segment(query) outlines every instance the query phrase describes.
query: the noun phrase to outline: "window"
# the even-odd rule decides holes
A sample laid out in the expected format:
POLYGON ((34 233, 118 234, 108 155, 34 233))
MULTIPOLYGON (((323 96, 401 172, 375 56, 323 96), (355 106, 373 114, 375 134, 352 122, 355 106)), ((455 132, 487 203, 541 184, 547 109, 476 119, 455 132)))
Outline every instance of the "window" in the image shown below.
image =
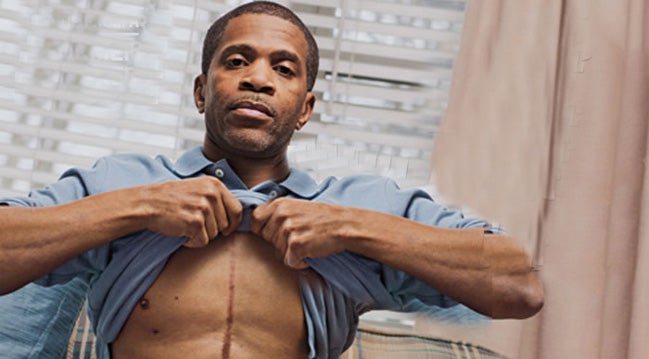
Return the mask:
MULTIPOLYGON (((0 196, 20 195, 54 181, 62 171, 72 166, 91 166, 97 157, 119 152, 136 152, 152 155, 163 154, 175 158, 185 150, 202 142, 203 121, 194 108, 192 94, 193 80, 200 70, 200 55, 204 33, 214 19, 241 1, 185 0, 133 0, 129 1, 53 0, 47 2, 3 0, 0 8, 0 196)), ((425 187, 428 183, 430 153, 435 132, 445 108, 454 57, 458 48, 464 12, 464 0, 331 1, 303 0, 283 2, 298 13, 315 34, 321 50, 321 67, 314 91, 318 99, 315 112, 307 126, 294 137, 289 153, 292 165, 310 171, 316 178, 362 173, 389 175, 405 187, 425 187)))

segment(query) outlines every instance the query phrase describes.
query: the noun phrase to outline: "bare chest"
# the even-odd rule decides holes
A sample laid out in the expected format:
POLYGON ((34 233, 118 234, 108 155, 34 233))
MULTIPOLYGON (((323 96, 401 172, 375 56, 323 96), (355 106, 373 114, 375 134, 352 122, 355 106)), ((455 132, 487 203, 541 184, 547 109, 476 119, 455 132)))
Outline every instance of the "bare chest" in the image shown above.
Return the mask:
POLYGON ((181 357, 185 355, 212 357, 230 357, 241 357, 276 350, 278 354, 288 354, 297 357, 306 352, 306 337, 303 312, 298 284, 298 272, 284 265, 274 250, 269 244, 249 233, 236 233, 227 237, 219 238, 200 250, 183 248, 170 257, 162 273, 133 310, 112 349, 115 358, 123 348, 125 356, 149 354, 162 350, 165 357, 181 357))

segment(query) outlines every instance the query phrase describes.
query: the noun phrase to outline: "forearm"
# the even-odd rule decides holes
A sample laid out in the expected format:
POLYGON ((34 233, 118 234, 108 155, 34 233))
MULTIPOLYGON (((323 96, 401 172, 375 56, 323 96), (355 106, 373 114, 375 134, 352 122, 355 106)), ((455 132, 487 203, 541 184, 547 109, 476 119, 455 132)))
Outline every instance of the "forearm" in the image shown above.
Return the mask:
POLYGON ((81 200, 66 204, 42 208, 0 207, 0 280, 0 293, 10 292, 47 273, 66 261, 84 252, 142 228, 138 206, 132 204, 137 201, 136 191, 123 190, 88 197, 81 200))
POLYGON ((0 207, 0 294, 14 290, 47 273, 66 261, 80 254, 128 234, 144 229, 172 237, 184 237, 189 239, 183 244, 190 247, 202 247, 220 233, 229 234, 237 228, 242 218, 242 206, 235 196, 216 178, 206 176, 178 181, 170 181, 118 190, 90 196, 68 204, 39 208, 28 208, 0 207))
POLYGON ((532 269, 529 258, 521 247, 511 238, 501 235, 485 235, 482 229, 447 229, 429 226, 414 222, 404 218, 362 210, 354 214, 357 225, 351 225, 352 230, 346 233, 345 246, 350 251, 365 255, 392 267, 406 272, 427 283, 432 287, 479 312, 495 318, 522 318, 530 316, 537 312, 542 305, 543 292, 541 284, 532 269))

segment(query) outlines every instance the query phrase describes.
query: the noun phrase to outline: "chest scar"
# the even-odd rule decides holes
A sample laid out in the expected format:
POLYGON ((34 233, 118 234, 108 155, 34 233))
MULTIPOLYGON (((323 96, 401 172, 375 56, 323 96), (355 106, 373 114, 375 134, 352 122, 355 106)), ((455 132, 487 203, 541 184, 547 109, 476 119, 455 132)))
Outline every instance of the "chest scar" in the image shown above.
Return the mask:
POLYGON ((228 304, 226 322, 226 327, 223 339, 222 354, 222 359, 230 359, 230 354, 231 342, 232 330, 234 319, 233 307, 234 305, 235 283, 235 278, 236 260, 233 252, 230 258, 230 272, 229 276, 228 297, 228 304))

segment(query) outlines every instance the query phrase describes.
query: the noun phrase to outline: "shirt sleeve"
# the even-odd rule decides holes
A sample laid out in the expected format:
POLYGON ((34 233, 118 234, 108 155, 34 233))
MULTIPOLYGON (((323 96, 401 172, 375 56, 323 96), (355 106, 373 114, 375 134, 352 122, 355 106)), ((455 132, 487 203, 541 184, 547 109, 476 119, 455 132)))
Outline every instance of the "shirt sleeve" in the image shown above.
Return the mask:
MULTIPOLYGON (((60 177, 58 181, 42 188, 31 191, 27 197, 0 198, 0 205, 10 206, 39 207, 53 206, 68 203, 85 197, 96 192, 101 187, 108 171, 108 165, 106 159, 100 159, 91 169, 82 169, 74 168, 67 171, 60 177)), ((107 264, 109 257, 109 245, 104 245, 76 257, 64 263, 46 275, 36 280, 35 283, 45 286, 50 286, 67 282, 77 277, 89 284, 93 279, 107 264)))
POLYGON ((33 207, 43 207, 63 204, 77 200, 96 193, 101 192, 100 188, 104 187, 105 178, 110 171, 110 161, 106 158, 101 158, 96 162, 92 168, 72 168, 65 171, 57 181, 42 188, 33 190, 25 197, 0 198, 0 204, 33 207))
MULTIPOLYGON (((505 233, 502 229, 480 218, 468 217, 461 211, 457 209, 451 209, 435 201, 427 192, 418 189, 402 190, 392 181, 386 181, 384 197, 388 201, 391 208, 402 209, 402 216, 421 223, 444 228, 455 229, 480 228, 487 233, 505 233)), ((432 288, 423 282, 404 272, 382 265, 381 272, 383 283, 404 311, 426 311, 435 312, 437 307, 446 308, 460 304, 450 297, 432 288)))
MULTIPOLYGON (((360 313, 370 310, 381 309, 411 312, 434 312, 439 309, 458 306, 458 302, 405 272, 395 269, 369 258, 348 252, 344 252, 325 258, 307 259, 308 264, 328 281, 358 303, 360 313)), ((394 181, 383 177, 369 178, 365 177, 361 180, 347 179, 338 182, 335 187, 330 189, 329 196, 326 201, 370 209, 403 217, 422 223, 438 227, 459 229, 464 228, 480 228, 496 233, 502 233, 500 229, 481 219, 466 217, 461 211, 450 209, 434 201, 428 193, 420 189, 401 190, 394 181)))
POLYGON ((397 214, 418 222, 444 228, 456 229, 477 228, 483 228, 486 232, 497 233, 504 233, 502 229, 482 219, 474 217, 466 216, 460 209, 452 209, 442 204, 437 202, 425 191, 419 189, 401 190, 393 181, 387 181, 385 184, 383 197, 388 201, 388 207, 400 210, 397 214))
POLYGON ((349 297, 353 299, 356 304, 358 313, 362 313, 372 310, 389 310, 410 312, 424 310, 428 306, 444 308, 458 303, 405 272, 397 270, 366 257, 348 252, 343 252, 332 256, 321 258, 310 258, 306 260, 310 267, 324 277, 326 281, 349 297))

